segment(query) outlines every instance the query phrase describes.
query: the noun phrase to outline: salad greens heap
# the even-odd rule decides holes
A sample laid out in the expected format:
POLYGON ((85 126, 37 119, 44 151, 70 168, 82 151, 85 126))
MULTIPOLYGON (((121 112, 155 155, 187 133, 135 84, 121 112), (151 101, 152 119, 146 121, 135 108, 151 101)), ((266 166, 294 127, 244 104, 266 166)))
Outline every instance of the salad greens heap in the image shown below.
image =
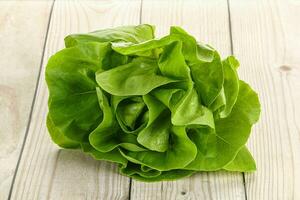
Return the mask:
POLYGON ((144 181, 154 181, 178 179, 192 174, 198 171, 209 171, 222 170, 248 172, 256 169, 255 162, 245 145, 250 133, 252 125, 257 122, 260 114, 260 103, 257 95, 248 84, 238 78, 237 70, 239 63, 233 55, 222 60, 218 52, 210 46, 198 42, 180 27, 171 27, 169 35, 156 40, 154 33, 154 26, 144 24, 137 26, 127 26, 97 31, 86 34, 75 34, 65 37, 65 44, 66 48, 58 52, 50 58, 46 70, 46 79, 50 94, 48 103, 49 109, 47 120, 47 126, 52 139, 60 147, 71 149, 79 149, 91 155, 98 160, 106 160, 118 163, 120 172, 133 178, 144 181))

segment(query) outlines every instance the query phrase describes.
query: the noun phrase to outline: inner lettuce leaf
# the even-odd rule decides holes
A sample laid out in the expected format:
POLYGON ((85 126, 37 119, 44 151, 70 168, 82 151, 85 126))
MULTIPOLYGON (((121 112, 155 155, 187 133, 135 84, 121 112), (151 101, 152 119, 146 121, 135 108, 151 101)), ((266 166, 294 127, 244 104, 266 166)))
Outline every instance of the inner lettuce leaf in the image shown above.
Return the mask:
POLYGON ((238 60, 232 55, 222 60, 218 51, 209 45, 198 42, 195 38, 179 27, 174 26, 170 28, 170 34, 160 38, 155 38, 155 29, 153 25, 144 24, 136 26, 125 26, 101 30, 85 34, 72 34, 65 38, 65 48, 53 55, 48 62, 45 75, 49 91, 47 126, 50 135, 54 143, 65 149, 80 149, 97 160, 107 160, 118 164, 120 173, 141 181, 154 181, 173 180, 189 176, 199 171, 210 171, 223 170, 241 172, 248 172, 256 170, 256 164, 246 145, 253 125, 258 121, 260 114, 260 104, 257 93, 246 83, 239 79, 237 71, 239 64, 238 60))

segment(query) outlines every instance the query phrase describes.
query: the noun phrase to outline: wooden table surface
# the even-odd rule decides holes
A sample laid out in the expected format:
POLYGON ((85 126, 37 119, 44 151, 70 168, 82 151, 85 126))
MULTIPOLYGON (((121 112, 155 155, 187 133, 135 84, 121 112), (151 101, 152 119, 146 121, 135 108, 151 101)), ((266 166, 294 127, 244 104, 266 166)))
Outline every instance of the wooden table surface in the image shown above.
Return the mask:
POLYGON ((55 200, 100 199, 106 200, 119 199, 147 200, 154 199, 164 200, 185 199, 275 200, 300 199, 300 0, 294 0, 194 0, 170 1, 148 0, 114 1, 110 0, 88 1, 47 0, 39 1, 2 1, 0 3, 0 200, 11 199, 23 199, 30 200, 51 199, 55 200), (44 78, 45 65, 50 55, 63 47, 63 39, 67 34, 90 31, 114 26, 147 23, 156 25, 158 37, 168 33, 169 26, 174 25, 182 26, 201 41, 210 44, 220 51, 223 57, 232 53, 240 60, 241 66, 239 70, 240 77, 250 83, 259 94, 262 106, 261 120, 254 126, 248 145, 257 163, 257 171, 253 173, 203 172, 181 180, 170 182, 143 183, 118 175, 116 165, 102 161, 96 161, 80 152, 61 150, 51 142, 45 124, 48 93, 44 78))

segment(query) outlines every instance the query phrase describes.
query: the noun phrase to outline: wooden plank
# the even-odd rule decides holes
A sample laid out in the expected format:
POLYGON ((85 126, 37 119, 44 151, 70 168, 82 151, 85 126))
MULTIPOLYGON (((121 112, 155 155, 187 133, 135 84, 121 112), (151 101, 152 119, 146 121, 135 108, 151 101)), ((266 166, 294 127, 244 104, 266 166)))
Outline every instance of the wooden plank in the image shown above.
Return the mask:
POLYGON ((0 42, 1 46, 0 51, 0 132, 0 199, 7 199, 14 174, 19 155, 22 145, 27 126, 39 71, 39 68, 42 56, 43 48, 52 1, 43 1, 39 2, 27 1, 0 1, 0 42))
MULTIPOLYGON (((158 36, 167 34, 171 25, 178 25, 184 28, 199 40, 210 44, 220 51, 223 56, 231 54, 229 25, 228 20, 227 4, 226 0, 202 1, 173 1, 143 1, 142 10, 142 23, 148 23, 156 25, 158 36)), ((145 199, 218 199, 245 199, 242 173, 214 172, 207 173, 203 172, 182 180, 171 182, 147 183, 138 182, 133 180, 132 183, 131 198, 136 200, 145 199)))
POLYGON ((246 0, 242 3, 237 0, 230 0, 230 5, 232 24, 233 43, 234 51, 241 63, 240 73, 243 79, 249 82, 258 91, 262 105, 262 113, 260 123, 254 127, 250 140, 250 148, 257 162, 257 172, 246 175, 246 185, 247 195, 249 200, 264 199, 300 199, 300 177, 300 103, 300 59, 299 55, 300 39, 300 29, 299 25, 300 15, 300 5, 299 1, 291 1, 246 0))
MULTIPOLYGON (((129 178, 119 175, 116 171, 116 166, 105 162, 96 161, 76 151, 59 150, 51 141, 46 129, 45 120, 47 109, 47 102, 48 94, 44 78, 44 72, 45 68, 43 68, 38 88, 37 95, 27 139, 13 189, 11 199, 80 199, 124 199, 128 198, 129 192, 129 178)), ((98 29, 127 24, 139 24, 140 1, 68 1, 63 0, 55 2, 45 53, 44 66, 48 58, 59 49, 63 48, 63 37, 70 33, 86 32, 98 29)))

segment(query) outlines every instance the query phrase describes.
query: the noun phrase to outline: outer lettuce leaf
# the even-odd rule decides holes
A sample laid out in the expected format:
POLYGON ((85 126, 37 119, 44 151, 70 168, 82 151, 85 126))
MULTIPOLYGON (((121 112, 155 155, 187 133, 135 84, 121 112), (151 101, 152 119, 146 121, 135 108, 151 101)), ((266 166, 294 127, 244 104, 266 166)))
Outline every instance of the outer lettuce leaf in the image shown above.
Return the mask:
POLYGON ((204 105, 208 107, 212 104, 212 103, 216 98, 220 92, 222 88, 224 81, 223 66, 220 57, 217 52, 216 53, 215 51, 213 60, 210 62, 201 63, 195 64, 191 66, 191 72, 193 80, 195 83, 195 87, 202 100, 204 105))
POLYGON ((197 149, 195 144, 191 141, 187 135, 184 127, 180 127, 172 126, 169 135, 170 139, 169 148, 164 152, 148 151, 134 152, 126 151, 122 151, 122 155, 130 161, 134 163, 141 164, 145 165, 154 169, 162 171, 167 171, 167 170, 184 168, 186 165, 195 159, 197 153, 197 149))
POLYGON ((51 138, 56 144, 63 148, 70 149, 75 149, 80 148, 80 143, 72 140, 68 138, 56 128, 49 114, 47 117, 47 127, 49 131, 51 138))
POLYGON ((254 160, 251 154, 247 148, 248 147, 243 146, 238 153, 233 161, 228 164, 223 168, 226 170, 233 171, 250 172, 255 171, 256 169, 256 165, 254 160))
POLYGON ((190 77, 190 70, 188 66, 185 61, 185 58, 182 53, 182 42, 174 42, 165 47, 158 61, 159 69, 163 76, 175 78, 173 79, 189 79, 190 77), (172 58, 177 58, 175 59, 172 58))
POLYGON ((243 172, 247 172, 256 170, 255 162, 245 145, 254 123, 258 121, 260 113, 260 106, 258 96, 247 83, 239 80, 237 72, 239 63, 234 56, 230 56, 223 60, 215 49, 199 42, 180 27, 171 27, 170 34, 158 39, 154 35, 154 27, 150 25, 141 25, 137 26, 127 26, 101 30, 86 34, 75 34, 65 37, 66 48, 58 52, 50 58, 46 70, 46 79, 50 94, 48 103, 49 111, 47 118, 47 126, 52 140, 62 148, 73 149, 79 149, 99 160, 107 160, 119 164, 120 173, 142 181, 153 181, 172 180, 189 176, 198 171, 208 171, 223 170, 243 172))
POLYGON ((173 125, 181 126, 196 125, 208 126, 212 128, 214 128, 214 121, 212 112, 206 107, 202 105, 201 106, 200 100, 196 91, 194 88, 191 88, 177 105, 174 107, 171 120, 173 125))
POLYGON ((96 79, 98 84, 102 88, 107 92, 113 95, 119 96, 140 95, 145 95, 154 89, 158 87, 172 82, 176 82, 175 79, 168 78, 163 76, 159 74, 157 63, 155 60, 140 58, 138 59, 134 59, 131 63, 121 66, 102 72, 101 71, 96 74, 96 79))
POLYGON ((235 158, 237 153, 245 144, 249 136, 251 130, 251 126, 258 120, 259 112, 260 114, 259 102, 257 94, 251 89, 249 85, 241 81, 240 82, 240 88, 238 97, 230 115, 226 118, 221 118, 215 121, 215 131, 199 130, 198 128, 198 132, 193 132, 190 136, 197 146, 199 150, 197 156, 194 161, 189 164, 188 169, 209 171, 216 170, 220 169, 235 158), (203 146, 207 146, 207 151, 211 153, 206 153, 200 150, 203 146), (203 140, 203 134, 207 134, 207 139, 203 140), (214 151, 213 156, 212 155, 211 151, 214 151))
POLYGON ((231 111, 235 104, 238 96, 239 90, 239 81, 238 76, 236 70, 239 65, 238 61, 232 56, 229 56, 224 62, 223 60, 224 80, 224 85, 223 85, 225 100, 225 104, 223 109, 220 113, 220 117, 223 118, 227 117, 231 112, 231 111))
POLYGON ((107 43, 90 43, 88 44, 82 45, 62 50, 50 58, 46 70, 46 79, 50 93, 49 102, 49 115, 54 125, 70 139, 79 142, 83 142, 88 141, 88 134, 98 125, 102 118, 102 111, 99 106, 97 96, 95 89, 97 86, 95 79, 95 72, 100 69, 108 47, 107 43))
POLYGON ((128 162, 121 154, 118 150, 119 149, 115 149, 109 152, 102 152, 98 151, 94 148, 88 143, 82 143, 81 145, 82 151, 92 156, 94 159, 99 160, 104 160, 113 162, 118 163, 121 168, 122 166, 122 168, 126 166, 128 162))
POLYGON ((143 165, 142 167, 138 165, 134 164, 130 164, 132 165, 127 165, 125 168, 121 166, 120 170, 121 174, 123 174, 133 178, 140 181, 150 182, 157 181, 169 181, 190 176, 194 173, 195 173, 195 171, 187 170, 178 170, 178 169, 167 171, 161 171, 150 169, 152 170, 147 171, 143 171, 143 165))
POLYGON ((65 38, 65 46, 68 47, 75 46, 75 45, 83 43, 84 44, 90 42, 97 42, 101 43, 106 42, 123 42, 138 43, 153 39, 154 37, 154 27, 150 25, 146 24, 141 24, 143 25, 133 26, 126 26, 109 29, 107 29, 96 31, 86 34, 74 34, 70 35, 65 38))

